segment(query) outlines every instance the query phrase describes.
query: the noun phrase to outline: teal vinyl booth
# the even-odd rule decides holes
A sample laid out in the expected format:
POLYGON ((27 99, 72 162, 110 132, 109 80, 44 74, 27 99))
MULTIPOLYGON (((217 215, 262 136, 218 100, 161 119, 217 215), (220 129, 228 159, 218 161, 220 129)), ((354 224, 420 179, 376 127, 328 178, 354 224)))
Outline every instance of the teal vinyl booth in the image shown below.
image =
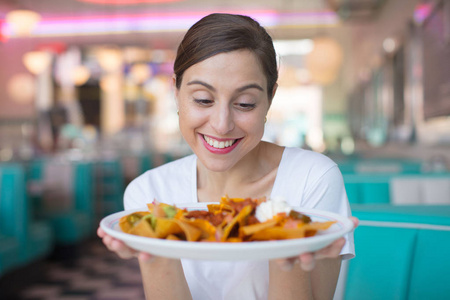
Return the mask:
POLYGON ((123 210, 123 196, 125 187, 125 183, 123 166, 119 158, 112 159, 99 160, 95 162, 95 174, 96 186, 95 190, 96 196, 96 205, 95 209, 97 216, 97 220, 98 222, 104 217, 110 214, 123 210))
MULTIPOLYGON (((36 194, 32 196, 37 218, 50 222, 55 234, 55 244, 63 246, 76 244, 94 234, 96 226, 95 217, 95 186, 94 163, 90 161, 74 161, 69 163, 72 165, 72 185, 72 189, 71 193, 72 203, 70 207, 60 210, 47 209, 43 203, 42 194, 36 194)), ((29 165, 28 172, 29 181, 35 184, 42 184, 44 168, 46 167, 47 160, 36 160, 29 165)))
POLYGON ((54 233, 49 223, 44 220, 36 220, 33 216, 32 208, 27 192, 25 170, 23 165, 11 163, 9 164, 0 164, 0 275, 10 270, 46 256, 53 250, 54 242, 54 233))
MULTIPOLYGON (((440 173, 400 174, 390 173, 376 173, 354 174, 343 174, 344 183, 349 201, 352 204, 394 204, 396 201, 393 196, 395 195, 394 182, 410 180, 411 182, 416 181, 416 185, 426 181, 430 182, 440 182, 447 185, 447 188, 442 189, 443 194, 450 189, 450 172, 442 172, 440 173)), ((441 200, 450 204, 450 195, 442 195, 441 200)), ((417 187, 406 184, 402 189, 409 188, 412 190, 417 187)), ((417 195, 419 198, 425 195, 417 195)), ((412 202, 410 204, 419 204, 412 202)), ((408 204, 406 198, 406 203, 402 204, 408 204)), ((430 204, 437 204, 435 203, 427 203, 430 204)))
POLYGON ((360 219, 360 225, 355 231, 355 242, 356 258, 349 260, 343 299, 348 300, 358 299, 376 300, 374 299, 435 300, 450 299, 450 205, 423 205, 405 206, 354 204, 352 206, 353 215, 360 219))

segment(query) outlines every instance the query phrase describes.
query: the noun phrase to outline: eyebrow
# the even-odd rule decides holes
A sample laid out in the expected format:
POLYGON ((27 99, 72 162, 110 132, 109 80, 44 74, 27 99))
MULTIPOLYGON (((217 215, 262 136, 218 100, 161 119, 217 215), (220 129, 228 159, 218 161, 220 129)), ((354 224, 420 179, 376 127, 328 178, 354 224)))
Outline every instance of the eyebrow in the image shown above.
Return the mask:
MULTIPOLYGON (((249 84, 241 87, 237 89, 238 92, 242 92, 248 89, 252 89, 253 88, 262 91, 264 91, 264 89, 259 85, 255 83, 251 84, 249 84)), ((195 80, 188 82, 187 85, 193 85, 198 84, 203 86, 212 91, 216 91, 216 89, 212 86, 209 84, 199 80, 195 80)))

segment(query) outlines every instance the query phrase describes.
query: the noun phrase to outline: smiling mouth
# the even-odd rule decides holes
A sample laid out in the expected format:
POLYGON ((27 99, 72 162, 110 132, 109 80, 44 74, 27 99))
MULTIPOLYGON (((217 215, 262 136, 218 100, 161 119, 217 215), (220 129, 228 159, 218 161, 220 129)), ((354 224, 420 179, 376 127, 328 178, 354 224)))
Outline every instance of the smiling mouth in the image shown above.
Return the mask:
POLYGON ((204 140, 212 147, 219 149, 222 149, 227 148, 233 145, 238 139, 223 141, 219 141, 209 137, 205 135, 203 135, 204 140))

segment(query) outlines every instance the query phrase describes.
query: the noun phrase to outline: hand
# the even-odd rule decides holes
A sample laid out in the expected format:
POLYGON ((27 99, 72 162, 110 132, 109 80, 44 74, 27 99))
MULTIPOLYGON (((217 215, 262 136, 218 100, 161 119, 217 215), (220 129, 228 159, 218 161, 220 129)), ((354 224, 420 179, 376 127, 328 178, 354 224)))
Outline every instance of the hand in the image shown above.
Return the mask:
MULTIPOLYGON (((341 237, 328 246, 315 252, 304 253, 296 257, 289 258, 283 259, 278 259, 277 262, 281 269, 286 271, 290 271, 293 267, 295 263, 300 263, 301 268, 305 271, 309 271, 313 270, 316 262, 316 260, 328 258, 336 258, 339 256, 342 249, 345 243, 345 238, 341 237)), ((354 224, 354 228, 358 227, 359 221, 356 217, 350 217, 350 218, 354 224)))
POLYGON ((150 254, 144 252, 140 252, 135 250, 131 248, 126 245, 122 241, 115 239, 104 232, 104 230, 99 227, 97 231, 97 235, 101 238, 106 247, 111 251, 115 252, 120 258, 127 259, 131 258, 136 257, 141 261, 147 262, 155 258, 150 254))

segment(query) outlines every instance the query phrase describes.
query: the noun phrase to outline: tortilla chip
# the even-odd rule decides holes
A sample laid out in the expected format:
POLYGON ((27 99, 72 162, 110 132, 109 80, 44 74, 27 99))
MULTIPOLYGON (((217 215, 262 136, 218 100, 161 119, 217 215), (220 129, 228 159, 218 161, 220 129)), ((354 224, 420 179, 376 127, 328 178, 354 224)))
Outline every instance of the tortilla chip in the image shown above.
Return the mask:
POLYGON ((129 232, 131 234, 147 237, 156 238, 156 234, 152 228, 148 220, 146 219, 139 221, 136 225, 131 228, 129 232))
POLYGON ((173 235, 183 233, 183 231, 179 224, 177 223, 175 219, 159 218, 156 219, 155 229, 155 233, 157 238, 165 238, 170 235, 173 235))
POLYGON ((221 237, 221 241, 226 241, 229 237, 231 233, 231 232, 236 225, 242 224, 242 222, 252 211, 252 207, 249 205, 247 205, 226 225, 223 232, 223 236, 221 237))
POLYGON ((334 221, 329 221, 325 222, 312 222, 304 225, 305 229, 305 237, 310 237, 316 235, 317 231, 321 230, 325 230, 332 226, 332 225, 337 222, 334 221))
POLYGON ((175 240, 179 241, 183 240, 178 237, 179 236, 174 235, 170 234, 172 235, 168 235, 166 238, 166 240, 175 240))
POLYGON ((223 203, 219 203, 221 204, 209 204, 207 205, 208 211, 215 213, 229 212, 234 214, 235 211, 234 210, 230 205, 223 203))
POLYGON ((261 223, 257 223, 252 225, 243 226, 239 229, 245 237, 253 234, 259 231, 276 226, 278 222, 277 220, 272 220, 274 219, 261 223))
POLYGON ((200 240, 209 241, 216 241, 216 234, 217 228, 210 223, 209 221, 202 219, 193 219, 181 218, 180 221, 190 225, 200 230, 201 232, 200 240))
POLYGON ((181 220, 175 219, 174 219, 181 228, 185 236, 187 241, 197 241, 199 240, 201 235, 202 235, 202 231, 199 229, 188 223, 181 220))
POLYGON ((312 222, 304 225, 305 227, 309 229, 320 230, 325 230, 332 226, 332 225, 336 223, 336 221, 327 221, 325 222, 312 222))
POLYGON ((235 243, 239 242, 243 242, 243 240, 241 238, 237 237, 233 237, 229 238, 225 241, 228 242, 235 243))
POLYGON ((302 227, 298 228, 290 228, 274 227, 270 227, 272 228, 267 228, 263 230, 256 232, 248 238, 250 241, 277 240, 292 239, 305 237, 305 228, 302 227))
POLYGON ((126 233, 129 233, 132 227, 140 221, 142 217, 151 213, 147 211, 140 211, 142 212, 137 212, 121 217, 119 221, 119 225, 122 231, 126 233))

